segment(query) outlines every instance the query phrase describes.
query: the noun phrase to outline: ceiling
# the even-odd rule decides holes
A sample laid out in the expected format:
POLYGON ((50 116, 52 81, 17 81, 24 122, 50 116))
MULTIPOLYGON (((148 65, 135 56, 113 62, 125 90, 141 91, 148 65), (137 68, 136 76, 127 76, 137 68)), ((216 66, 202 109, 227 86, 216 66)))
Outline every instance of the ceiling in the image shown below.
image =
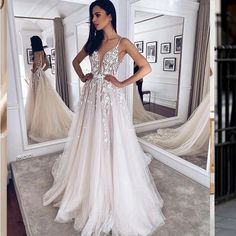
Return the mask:
MULTIPOLYGON (((89 4, 94 0, 34 0, 36 1, 30 0, 13 0, 14 16, 26 17, 47 18, 52 19, 56 17, 66 18, 75 12, 82 8, 87 4, 89 4)), ((19 29, 32 30, 38 30, 43 31, 49 28, 53 25, 53 20, 38 20, 22 18, 16 18, 19 29)), ((158 14, 139 11, 135 11, 135 23, 147 20, 158 16, 158 14)))
POLYGON ((150 19, 162 16, 163 15, 155 13, 140 11, 135 11, 135 21, 134 21, 136 24, 141 22, 146 21, 150 19))
MULTIPOLYGON (((14 15, 17 16, 26 17, 49 18, 54 19, 52 18, 58 17, 65 18, 70 15, 82 8, 86 5, 92 1, 86 0, 34 0, 36 1, 30 0, 13 0, 14 15)), ((46 29, 51 26, 53 22, 49 20, 41 20, 25 19, 21 19, 17 18, 17 23, 21 24, 21 28, 28 28, 30 29, 34 26, 36 30, 40 29, 42 30, 46 29)))

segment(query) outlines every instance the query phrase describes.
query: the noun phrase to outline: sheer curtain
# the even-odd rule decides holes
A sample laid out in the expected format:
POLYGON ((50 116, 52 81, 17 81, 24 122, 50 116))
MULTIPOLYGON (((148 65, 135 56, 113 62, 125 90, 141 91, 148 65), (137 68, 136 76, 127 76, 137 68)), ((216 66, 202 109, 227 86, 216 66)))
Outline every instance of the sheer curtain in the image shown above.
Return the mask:
POLYGON ((199 9, 197 25, 196 34, 196 38, 194 54, 194 61, 192 77, 192 88, 189 107, 189 117, 193 111, 197 108, 206 94, 209 87, 210 68, 209 61, 209 44, 210 26, 209 22, 210 22, 210 0, 200 0, 200 5, 199 9))
POLYGON ((69 108, 69 98, 67 78, 67 74, 65 60, 65 49, 64 30, 63 24, 61 18, 55 18, 54 21, 54 28, 55 42, 56 62, 55 60, 56 71, 55 76, 56 74, 56 89, 59 94, 64 102, 69 108))

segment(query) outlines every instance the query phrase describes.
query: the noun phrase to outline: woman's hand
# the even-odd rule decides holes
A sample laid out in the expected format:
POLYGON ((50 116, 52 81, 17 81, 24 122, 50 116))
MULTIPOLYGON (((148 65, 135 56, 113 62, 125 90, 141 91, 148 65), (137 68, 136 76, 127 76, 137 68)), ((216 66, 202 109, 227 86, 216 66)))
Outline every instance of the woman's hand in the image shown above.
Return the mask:
POLYGON ((93 79, 93 74, 92 73, 88 73, 83 77, 80 79, 84 82, 87 82, 85 81, 89 80, 93 79))
POLYGON ((112 75, 106 74, 108 75, 105 75, 104 79, 107 81, 111 82, 112 84, 119 88, 125 87, 123 85, 123 83, 116 79, 117 78, 112 75))

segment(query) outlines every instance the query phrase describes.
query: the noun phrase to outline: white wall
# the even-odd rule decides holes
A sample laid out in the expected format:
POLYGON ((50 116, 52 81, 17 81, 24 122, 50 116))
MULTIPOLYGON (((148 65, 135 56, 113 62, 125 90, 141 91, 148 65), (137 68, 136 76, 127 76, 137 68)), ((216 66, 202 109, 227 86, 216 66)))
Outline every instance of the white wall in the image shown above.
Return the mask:
POLYGON ((178 83, 180 63, 180 54, 174 54, 174 36, 182 35, 183 29, 183 17, 167 16, 162 16, 151 20, 145 21, 141 23, 135 24, 135 41, 144 41, 144 50, 142 54, 146 57, 146 43, 148 42, 157 41, 157 63, 150 63, 152 70, 150 74, 145 77, 143 84, 143 90, 151 90, 151 102, 173 108, 176 108, 177 95, 178 89, 178 83), (163 71, 163 58, 176 58, 176 71, 163 71), (166 43, 171 42, 171 53, 167 54, 161 54, 160 51, 162 43, 166 43))

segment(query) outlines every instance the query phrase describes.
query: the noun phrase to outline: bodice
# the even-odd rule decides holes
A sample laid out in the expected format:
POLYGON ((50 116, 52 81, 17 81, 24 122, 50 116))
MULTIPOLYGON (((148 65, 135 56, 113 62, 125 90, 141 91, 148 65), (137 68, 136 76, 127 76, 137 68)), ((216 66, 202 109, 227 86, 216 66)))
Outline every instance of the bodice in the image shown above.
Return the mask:
POLYGON ((90 57, 91 68, 91 72, 94 76, 94 78, 99 77, 102 75, 103 76, 106 74, 114 75, 114 77, 117 73, 119 65, 120 64, 118 58, 118 45, 108 51, 104 54, 103 58, 100 58, 100 55, 98 51, 94 51, 92 55, 90 57))
POLYGON ((39 68, 43 68, 43 61, 41 57, 35 62, 36 69, 37 68, 38 69, 39 68))

